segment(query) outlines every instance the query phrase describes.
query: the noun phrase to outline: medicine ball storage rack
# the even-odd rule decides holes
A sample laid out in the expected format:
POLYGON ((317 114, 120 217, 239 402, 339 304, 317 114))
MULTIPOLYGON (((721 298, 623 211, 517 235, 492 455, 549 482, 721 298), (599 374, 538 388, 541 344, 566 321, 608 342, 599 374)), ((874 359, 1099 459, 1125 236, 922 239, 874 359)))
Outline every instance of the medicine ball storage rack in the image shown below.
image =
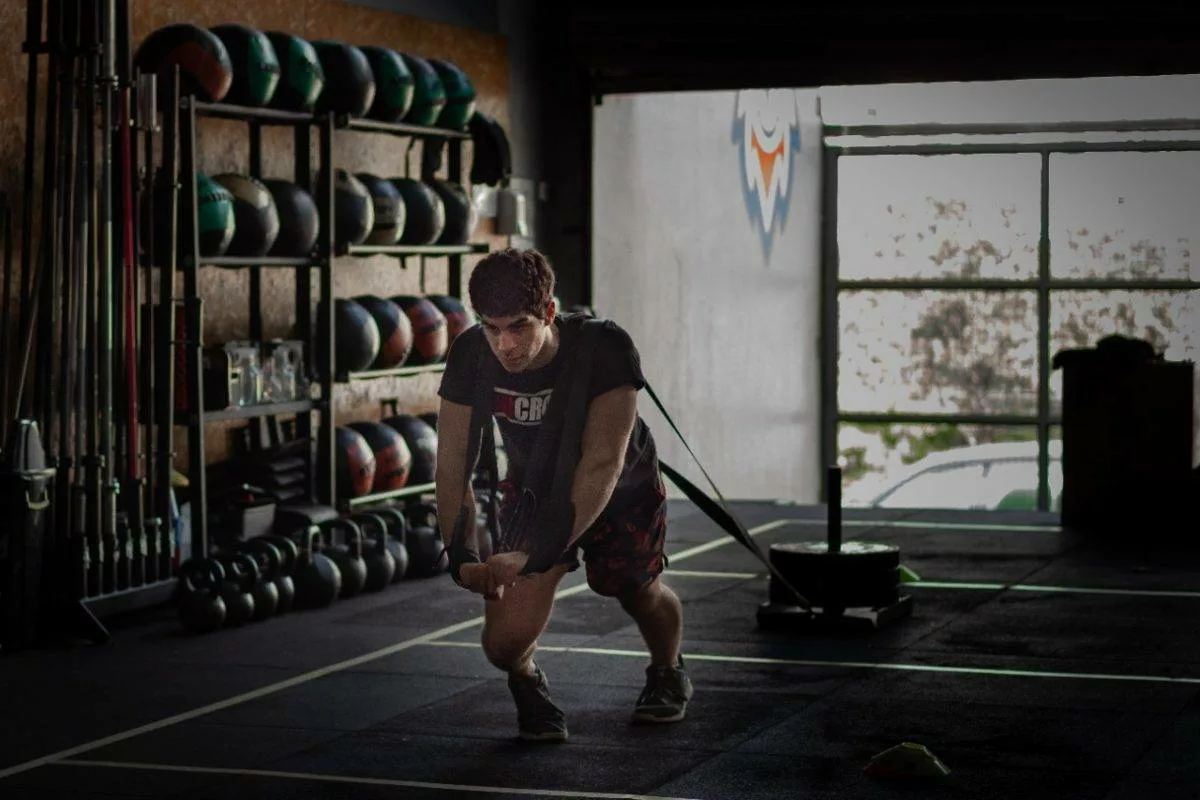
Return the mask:
POLYGON ((415 376, 445 370, 441 363, 338 374, 335 368, 336 346, 318 347, 316 327, 309 321, 315 299, 319 317, 333 320, 333 265, 340 256, 392 255, 406 267, 408 257, 421 258, 421 290, 424 294, 424 258, 447 257, 449 264, 449 295, 462 298, 462 256, 489 252, 487 243, 453 245, 335 246, 334 218, 335 172, 332 143, 341 130, 409 137, 448 147, 447 168, 452 180, 461 180, 463 170, 462 143, 471 138, 469 133, 402 123, 390 123, 319 112, 313 113, 205 102, 185 95, 179 101, 179 135, 181 194, 178 228, 179 264, 184 276, 176 357, 180 365, 183 398, 177 402, 176 424, 188 427, 188 474, 191 505, 191 557, 206 558, 213 543, 209 533, 209 497, 206 477, 205 430, 209 423, 296 414, 296 439, 308 441, 306 501, 334 507, 344 513, 401 498, 417 499, 432 494, 436 485, 428 483, 350 498, 339 497, 334 469, 319 469, 319 457, 333 458, 336 446, 335 393, 343 382, 415 376), (314 194, 322 224, 314 251, 308 258, 222 256, 202 258, 197 210, 197 159, 198 123, 201 116, 246 122, 249 130, 249 176, 262 178, 262 127, 289 126, 294 130, 294 181, 301 186, 312 185, 312 139, 314 127, 319 138, 317 157, 320 184, 314 194), (318 398, 226 408, 218 411, 205 410, 203 350, 203 303, 198 290, 200 267, 245 267, 249 270, 250 340, 262 341, 261 272, 264 267, 296 269, 295 337, 304 343, 306 366, 320 392, 318 398), (313 298, 312 271, 318 271, 319 289, 313 298), (319 413, 319 424, 314 427, 311 413, 319 413))

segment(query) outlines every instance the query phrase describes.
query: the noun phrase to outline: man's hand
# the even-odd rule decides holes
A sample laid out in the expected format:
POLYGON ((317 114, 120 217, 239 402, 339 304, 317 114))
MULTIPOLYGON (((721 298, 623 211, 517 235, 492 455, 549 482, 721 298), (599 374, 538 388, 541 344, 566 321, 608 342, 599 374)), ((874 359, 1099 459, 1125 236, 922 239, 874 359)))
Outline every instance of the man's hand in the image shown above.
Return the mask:
POLYGON ((526 564, 529 557, 527 553, 516 551, 492 555, 486 563, 490 576, 492 586, 501 588, 512 585, 518 580, 519 574, 526 564))
POLYGON ((459 576, 464 586, 471 591, 482 595, 488 600, 500 600, 504 589, 504 585, 496 585, 490 573, 487 563, 467 563, 460 567, 459 576))

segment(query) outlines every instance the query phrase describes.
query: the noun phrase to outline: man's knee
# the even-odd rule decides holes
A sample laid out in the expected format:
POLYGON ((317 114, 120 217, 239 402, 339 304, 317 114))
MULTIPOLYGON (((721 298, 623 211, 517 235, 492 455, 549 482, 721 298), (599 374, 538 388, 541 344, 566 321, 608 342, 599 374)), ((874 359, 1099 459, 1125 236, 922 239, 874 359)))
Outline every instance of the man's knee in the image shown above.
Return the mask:
POLYGON ((528 653, 536 640, 536 634, 532 637, 522 635, 520 631, 506 630, 496 625, 485 625, 481 635, 482 650, 489 662, 500 670, 508 671, 519 664, 528 653))
POLYGON ((632 615, 644 613, 658 603, 663 595, 663 586, 657 575, 641 581, 633 580, 625 582, 612 588, 611 595, 617 599, 625 611, 632 615))

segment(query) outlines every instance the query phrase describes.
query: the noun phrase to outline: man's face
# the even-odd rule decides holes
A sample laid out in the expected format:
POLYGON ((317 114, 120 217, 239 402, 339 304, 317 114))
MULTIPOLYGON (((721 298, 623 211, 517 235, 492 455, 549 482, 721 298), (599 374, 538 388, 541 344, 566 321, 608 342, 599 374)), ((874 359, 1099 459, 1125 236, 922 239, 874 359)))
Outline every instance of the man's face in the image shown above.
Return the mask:
POLYGON ((546 343, 548 326, 552 323, 556 311, 552 300, 543 319, 531 314, 502 317, 486 317, 481 315, 480 319, 488 344, 506 371, 516 373, 526 370, 536 361, 546 343))

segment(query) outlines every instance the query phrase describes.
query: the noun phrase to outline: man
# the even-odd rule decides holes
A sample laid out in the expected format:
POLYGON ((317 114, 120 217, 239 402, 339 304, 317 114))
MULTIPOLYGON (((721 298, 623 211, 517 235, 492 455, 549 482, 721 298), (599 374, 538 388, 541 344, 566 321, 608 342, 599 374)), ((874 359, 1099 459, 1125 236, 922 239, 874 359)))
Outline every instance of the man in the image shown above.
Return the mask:
POLYGON ((457 583, 485 597, 485 620, 481 641, 487 659, 506 674, 516 705, 520 738, 533 741, 566 741, 567 729, 564 713, 552 702, 546 677, 534 660, 537 641, 549 621, 556 589, 565 574, 578 568, 582 549, 589 587, 602 596, 614 597, 637 624, 651 656, 646 683, 633 712, 634 722, 673 722, 682 719, 693 690, 680 654, 683 609, 677 596, 658 578, 665 565, 666 496, 653 438, 637 411, 637 391, 645 386, 637 350, 626 332, 607 320, 596 341, 581 448, 571 491, 574 519, 568 544, 555 565, 545 571, 523 574, 533 541, 545 531, 513 529, 514 496, 528 471, 540 468, 528 462, 559 371, 571 355, 563 349, 565 319, 556 312, 554 275, 545 257, 537 251, 508 249, 487 255, 474 269, 467 290, 479 324, 461 334, 452 345, 441 384, 436 487, 441 530, 449 541, 458 519, 475 520, 475 496, 464 480, 468 458, 473 465, 479 453, 467 453, 476 374, 481 358, 498 360, 491 406, 505 446, 509 470, 502 481, 499 520, 505 544, 484 563, 464 563, 454 576, 457 583))

